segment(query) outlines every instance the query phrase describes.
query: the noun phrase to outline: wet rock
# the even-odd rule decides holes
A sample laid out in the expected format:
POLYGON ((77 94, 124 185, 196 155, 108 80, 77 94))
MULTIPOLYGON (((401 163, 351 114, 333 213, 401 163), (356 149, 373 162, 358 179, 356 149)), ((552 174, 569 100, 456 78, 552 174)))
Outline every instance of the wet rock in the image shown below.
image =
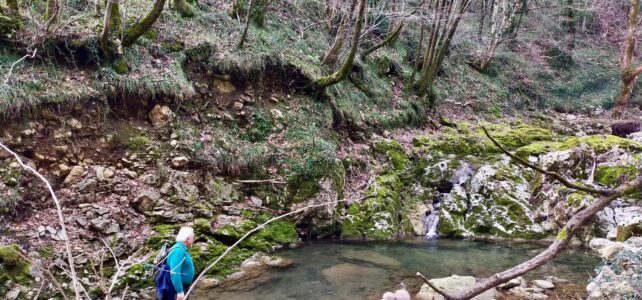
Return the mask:
POLYGON ((525 287, 526 287, 526 281, 523 277, 519 276, 519 277, 512 279, 509 281, 503 284, 500 284, 498 287, 499 289, 504 290, 508 290, 512 288, 520 286, 525 287))
POLYGON ((601 238, 593 238, 589 243, 589 247, 593 250, 599 253, 602 258, 608 259, 612 257, 613 255, 618 253, 626 248, 626 245, 622 243, 616 242, 601 238))
POLYGON ((343 251, 341 256, 347 259, 370 263, 372 264, 390 268, 391 267, 400 267, 401 263, 397 260, 391 257, 383 255, 374 251, 368 250, 351 250, 349 251, 343 251))
POLYGON ((137 196, 134 202, 134 207, 138 212, 143 213, 152 210, 158 201, 162 197, 159 193, 153 190, 142 190, 137 196))
POLYGON ((536 286, 543 289, 551 289, 555 288, 555 286, 552 282, 545 280, 533 280, 532 283, 536 286))
POLYGON ((189 163, 189 159, 188 158, 183 156, 179 156, 172 159, 172 165, 177 168, 180 168, 188 164, 189 163))
MULTIPOLYGON (((447 293, 453 294, 472 287, 476 284, 476 279, 471 276, 462 276, 454 275, 449 277, 436 279, 432 279, 431 283, 447 293)), ((442 300, 445 298, 435 291, 429 286, 427 284, 423 284, 420 291, 416 295, 416 299, 423 300, 442 300)), ((474 300, 491 300, 496 298, 497 291, 493 288, 479 295, 472 298, 474 300)))
POLYGON ((75 166, 70 169, 70 170, 64 181, 65 184, 68 184, 74 181, 79 178, 83 175, 85 171, 84 167, 80 166, 75 166))
POLYGON ((531 300, 541 300, 548 299, 547 295, 542 293, 542 289, 538 288, 515 287, 515 288, 510 289, 510 293, 516 296, 520 299, 531 300))
POLYGON ((157 127, 162 126, 167 124, 174 118, 174 114, 168 106, 155 105, 151 111, 149 112, 148 116, 152 124, 157 127))

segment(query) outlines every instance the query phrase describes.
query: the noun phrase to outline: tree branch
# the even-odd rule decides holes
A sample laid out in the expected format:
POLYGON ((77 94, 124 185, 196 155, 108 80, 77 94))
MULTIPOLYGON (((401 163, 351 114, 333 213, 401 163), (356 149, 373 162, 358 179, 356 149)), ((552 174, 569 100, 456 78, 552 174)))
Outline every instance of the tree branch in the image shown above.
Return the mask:
POLYGON ((507 150, 501 145, 491 136, 486 128, 483 126, 481 127, 485 134, 493 143, 496 146, 504 153, 510 157, 518 163, 534 170, 547 176, 551 177, 555 179, 565 186, 573 189, 590 193, 595 194, 603 195, 604 196, 613 194, 615 190, 609 189, 595 188, 582 185, 571 181, 558 173, 546 170, 536 165, 531 163, 524 159, 512 153, 507 150))
POLYGON ((422 273, 418 272, 417 273, 416 275, 419 277, 430 287, 445 298, 446 300, 450 300, 451 298, 451 296, 449 294, 442 290, 438 288, 425 277, 422 273))

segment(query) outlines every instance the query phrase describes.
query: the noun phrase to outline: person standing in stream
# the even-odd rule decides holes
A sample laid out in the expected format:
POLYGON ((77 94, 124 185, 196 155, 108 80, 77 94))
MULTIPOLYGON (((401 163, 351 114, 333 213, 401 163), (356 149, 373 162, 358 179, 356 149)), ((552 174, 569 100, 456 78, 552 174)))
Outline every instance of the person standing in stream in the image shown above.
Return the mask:
POLYGON ((194 264, 188 250, 194 242, 195 237, 193 227, 182 227, 176 237, 176 242, 174 246, 172 246, 170 253, 167 258, 167 264, 170 270, 172 284, 176 292, 176 300, 183 300, 185 296, 185 292, 188 290, 194 279, 194 264))

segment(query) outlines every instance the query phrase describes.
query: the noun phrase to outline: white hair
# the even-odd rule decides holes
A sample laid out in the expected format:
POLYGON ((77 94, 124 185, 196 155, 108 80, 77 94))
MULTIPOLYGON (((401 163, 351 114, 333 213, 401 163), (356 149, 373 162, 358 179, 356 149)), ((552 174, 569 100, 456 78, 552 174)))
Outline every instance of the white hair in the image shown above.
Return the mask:
POLYGON ((177 233, 176 240, 178 242, 183 242, 187 241, 190 237, 194 237, 194 231, 192 227, 181 227, 178 234, 177 233))

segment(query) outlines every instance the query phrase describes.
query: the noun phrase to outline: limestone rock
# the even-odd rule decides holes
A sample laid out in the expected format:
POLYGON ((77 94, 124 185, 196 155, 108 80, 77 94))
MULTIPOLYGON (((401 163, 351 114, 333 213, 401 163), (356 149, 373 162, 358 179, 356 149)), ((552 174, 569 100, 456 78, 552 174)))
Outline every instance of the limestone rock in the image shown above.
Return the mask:
POLYGON ((625 245, 621 243, 611 241, 606 239, 600 238, 593 238, 589 243, 590 248, 595 251, 599 253, 602 258, 608 259, 615 254, 625 249, 625 245))
MULTIPOLYGON (((432 279, 430 282, 447 293, 456 293, 472 287, 476 284, 476 279, 471 276, 462 276, 454 275, 449 277, 436 279, 432 279)), ((427 284, 423 284, 419 293, 416 294, 416 299, 423 300, 442 300, 445 298, 435 291, 429 286, 427 284)), ((495 299, 497 292, 494 288, 489 290, 488 290, 481 294, 472 298, 474 300, 490 300, 495 299)))
POLYGON ((156 104, 150 112, 149 112, 148 116, 151 122, 154 126, 161 126, 165 125, 170 122, 173 118, 174 114, 168 106, 157 105, 156 104))
POLYGON ((73 166, 69 171, 69 172, 64 181, 65 184, 68 184, 74 181, 79 178, 83 175, 85 170, 84 167, 80 166, 73 166))
POLYGON ((536 286, 543 289, 551 289, 555 288, 555 286, 551 281, 543 280, 533 280, 532 283, 536 286))
POLYGON ((251 196, 250 198, 250 202, 251 201, 253 205, 258 206, 262 206, 263 202, 263 200, 255 196, 251 196))
POLYGON ((189 163, 189 159, 187 157, 183 156, 179 156, 172 159, 172 165, 177 168, 180 168, 188 164, 189 163))
POLYGON ((244 106, 242 102, 241 102, 238 101, 233 103, 232 108, 233 109, 236 111, 240 111, 242 110, 244 106))
POLYGON ((515 288, 510 289, 510 293, 516 296, 520 299, 531 300, 541 300, 548 299, 548 296, 542 293, 542 290, 538 288, 515 287, 515 288))
POLYGON ((92 219, 90 222, 90 228, 106 235, 117 233, 120 231, 120 227, 118 223, 113 220, 102 217, 97 217, 99 218, 92 219))
POLYGON ((137 196, 134 202, 134 207, 138 212, 143 213, 152 210, 160 198, 161 197, 159 193, 153 190, 142 190, 137 196))

